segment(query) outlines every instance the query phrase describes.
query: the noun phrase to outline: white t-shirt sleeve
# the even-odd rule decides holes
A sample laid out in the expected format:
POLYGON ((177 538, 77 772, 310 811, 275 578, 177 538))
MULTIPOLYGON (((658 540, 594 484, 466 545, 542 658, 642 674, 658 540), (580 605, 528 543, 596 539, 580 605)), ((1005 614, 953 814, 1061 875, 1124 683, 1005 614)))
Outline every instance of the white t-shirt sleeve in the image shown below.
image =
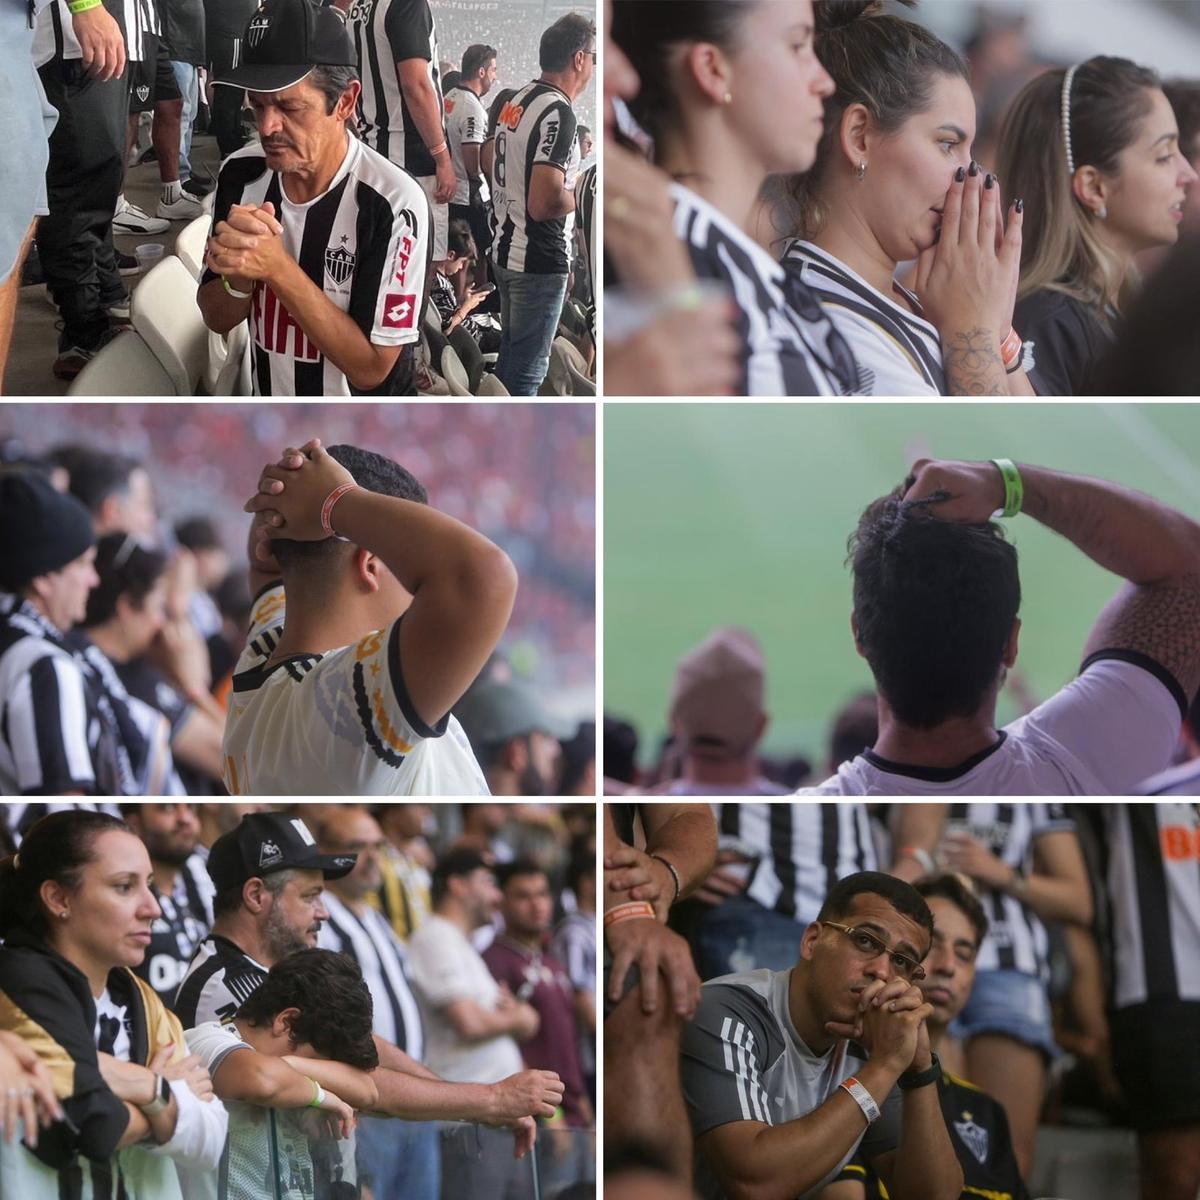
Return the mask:
POLYGON ((235 1028, 221 1025, 218 1021, 208 1021, 186 1031, 185 1035, 189 1052, 198 1055, 211 1076, 215 1073, 223 1061, 229 1054, 242 1049, 253 1049, 238 1034, 235 1028))
POLYGON ((478 974, 473 971, 459 939, 445 936, 444 931, 426 923, 409 941, 409 953, 415 984, 431 1007, 440 1008, 461 999, 472 999, 485 1004, 491 999, 480 994, 480 980, 478 974))
POLYGON ((487 114, 479 100, 469 93, 470 98, 461 105, 458 126, 459 140, 461 144, 482 144, 487 137, 487 114))
POLYGON ((425 294, 425 278, 432 250, 432 214, 426 194, 415 181, 410 180, 411 186, 404 193, 392 195, 392 213, 383 273, 376 291, 374 318, 369 337, 372 344, 391 346, 405 345, 419 341, 421 327, 420 312, 425 294))
POLYGON ((1183 720, 1178 701, 1172 690, 1149 669, 1120 658, 1095 658, 1077 678, 1030 713, 1005 728, 1008 735, 1033 743, 1086 785, 1080 790, 1093 794, 1132 795, 1140 783, 1169 764, 1183 720))

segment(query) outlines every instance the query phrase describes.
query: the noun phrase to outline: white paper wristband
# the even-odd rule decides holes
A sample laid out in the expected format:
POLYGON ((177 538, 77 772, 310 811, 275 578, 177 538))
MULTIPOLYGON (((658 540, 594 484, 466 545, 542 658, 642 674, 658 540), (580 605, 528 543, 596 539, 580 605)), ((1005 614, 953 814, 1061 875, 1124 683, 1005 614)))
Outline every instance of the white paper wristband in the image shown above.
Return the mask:
POLYGON ((868 1126, 874 1123, 880 1116, 880 1111, 874 1099, 866 1088, 854 1077, 850 1077, 839 1084, 857 1103, 865 1116, 868 1126))

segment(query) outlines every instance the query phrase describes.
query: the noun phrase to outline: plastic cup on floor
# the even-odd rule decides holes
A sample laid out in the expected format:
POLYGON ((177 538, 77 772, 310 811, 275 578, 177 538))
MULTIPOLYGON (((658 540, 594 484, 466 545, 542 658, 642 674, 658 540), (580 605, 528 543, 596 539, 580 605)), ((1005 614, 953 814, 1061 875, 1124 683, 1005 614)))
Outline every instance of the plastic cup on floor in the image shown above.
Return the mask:
POLYGON ((135 248, 135 254, 140 270, 144 273, 149 271, 163 259, 165 248, 163 243, 158 242, 139 243, 135 248))

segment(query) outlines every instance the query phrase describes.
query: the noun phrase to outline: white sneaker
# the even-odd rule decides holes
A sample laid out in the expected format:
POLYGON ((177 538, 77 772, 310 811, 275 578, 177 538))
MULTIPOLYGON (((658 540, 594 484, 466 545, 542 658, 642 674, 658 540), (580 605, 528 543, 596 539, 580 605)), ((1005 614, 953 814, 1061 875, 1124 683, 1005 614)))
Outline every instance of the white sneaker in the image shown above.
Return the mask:
POLYGON ((180 198, 170 203, 160 200, 157 206, 156 211, 158 217, 170 220, 191 220, 202 215, 204 211, 202 203, 185 192, 181 192, 180 198))
POLYGON ((154 217, 129 202, 122 196, 113 218, 113 231, 119 233, 148 235, 166 232, 170 226, 169 221, 154 217))

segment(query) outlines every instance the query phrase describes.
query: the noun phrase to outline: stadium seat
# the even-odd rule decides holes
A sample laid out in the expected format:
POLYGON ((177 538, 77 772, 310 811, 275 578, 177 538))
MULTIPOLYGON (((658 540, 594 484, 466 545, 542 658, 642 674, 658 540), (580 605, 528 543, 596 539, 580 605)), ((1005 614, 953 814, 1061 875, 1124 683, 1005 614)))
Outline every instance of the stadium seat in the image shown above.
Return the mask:
POLYGON ((70 385, 66 394, 76 396, 152 396, 170 394, 174 391, 172 379, 147 344, 136 332, 127 331, 112 340, 88 363, 70 385))
POLYGON ((131 305, 132 324, 165 368, 172 382, 171 391, 177 395, 194 395, 208 363, 208 332, 196 301, 196 283, 180 259, 171 256, 152 269, 134 290, 131 305))
POLYGON ((596 395, 596 390, 595 382, 577 370, 573 364, 568 362, 568 369, 572 382, 572 395, 596 395))
POLYGON ((199 281, 204 269, 204 257, 210 228, 212 223, 210 217, 202 216, 194 219, 179 233, 175 246, 175 251, 194 279, 199 281))
POLYGON ((585 376, 586 363, 579 351, 564 337, 560 336, 553 340, 547 374, 538 394, 543 396, 585 394, 595 395, 595 385, 585 376), (583 382, 582 390, 577 387, 576 378, 583 382))
MULTIPOLYGON (((248 396, 252 394, 251 361, 248 328, 246 323, 242 323, 223 337, 210 332, 210 352, 213 339, 221 341, 223 349, 223 358, 209 390, 211 396, 248 396)), ((212 370, 214 364, 210 353, 208 372, 212 370)))
POLYGON ((476 394, 478 396, 507 396, 511 394, 501 380, 493 373, 485 371, 481 378, 476 394))
POLYGON ((469 385, 469 376, 458 354, 448 343, 443 350, 440 361, 440 371, 449 386, 451 395, 460 396, 472 396, 469 385))

